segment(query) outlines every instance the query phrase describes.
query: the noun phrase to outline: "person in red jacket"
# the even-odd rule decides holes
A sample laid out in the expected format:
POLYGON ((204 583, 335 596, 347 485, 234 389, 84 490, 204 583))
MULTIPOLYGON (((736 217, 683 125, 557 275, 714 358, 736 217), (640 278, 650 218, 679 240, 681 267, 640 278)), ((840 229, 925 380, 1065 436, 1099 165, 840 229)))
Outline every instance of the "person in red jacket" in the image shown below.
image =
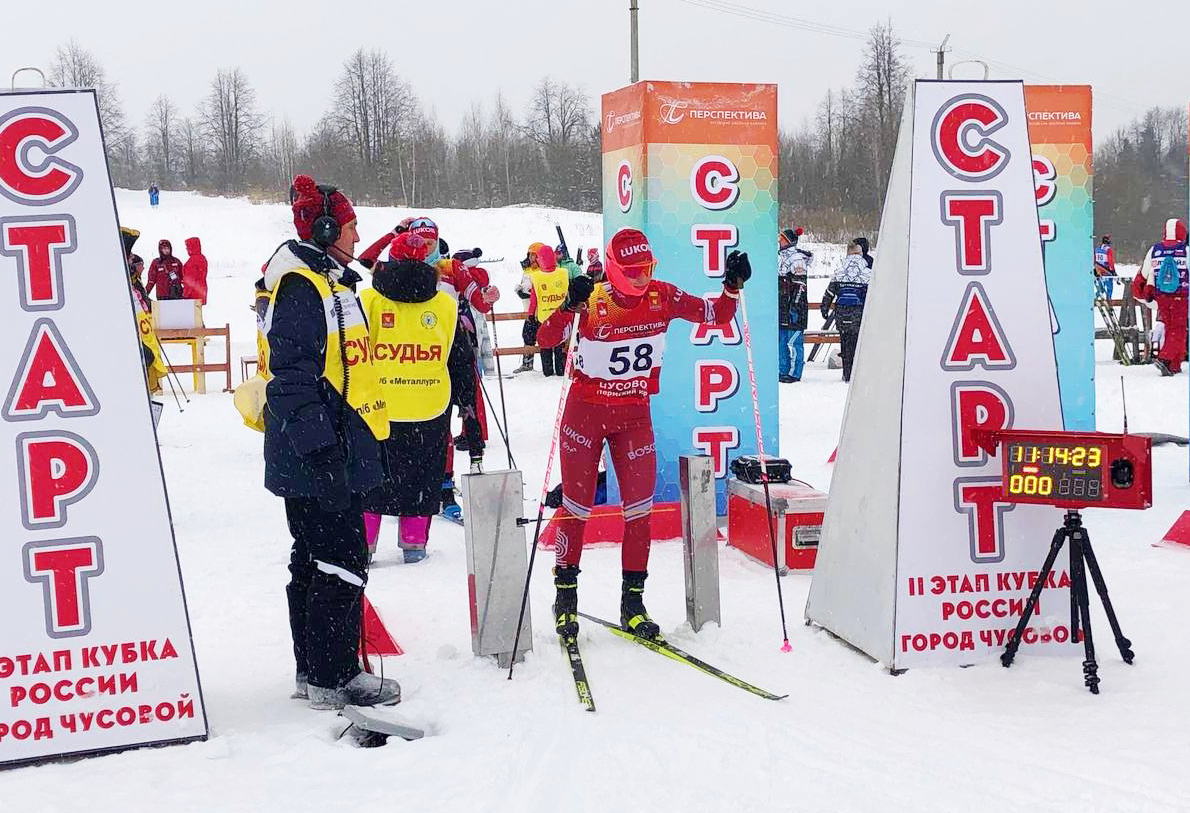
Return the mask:
POLYGON ((207 275, 208 267, 207 260, 202 253, 200 240, 196 236, 185 239, 185 246, 189 255, 183 267, 182 275, 183 299, 200 299, 204 306, 207 302, 207 275))
POLYGON ((1143 279, 1142 299, 1157 303, 1157 318, 1164 324, 1164 336, 1158 356, 1154 363, 1162 376, 1179 374, 1187 352, 1188 322, 1188 290, 1190 284, 1190 254, 1187 226, 1181 219, 1172 218, 1166 221, 1163 240, 1152 245, 1140 267, 1134 285, 1134 293, 1139 282, 1143 279), (1162 286, 1162 268, 1167 265, 1174 269, 1167 289, 1162 286))
POLYGON ((171 242, 167 239, 161 239, 158 244, 159 256, 153 260, 150 265, 146 287, 146 293, 152 293, 156 288, 158 300, 183 299, 183 263, 173 255, 171 242))
POLYGON ((649 398, 657 393, 667 328, 674 318, 696 323, 725 324, 734 318, 739 290, 752 274, 747 255, 734 250, 727 258, 723 295, 711 300, 695 296, 652 276, 657 263, 645 235, 634 229, 620 229, 606 247, 604 266, 607 281, 597 284, 584 274, 570 280, 563 306, 546 319, 537 333, 539 347, 554 347, 566 340, 577 313, 578 329, 572 376, 559 436, 563 503, 557 528, 554 610, 557 634, 567 639, 577 635, 577 581, 585 527, 597 486, 599 463, 604 442, 608 443, 620 490, 625 524, 622 551, 621 624, 625 630, 646 638, 656 638, 661 630, 644 609, 643 596, 650 546, 650 519, 656 475, 655 445, 649 398))

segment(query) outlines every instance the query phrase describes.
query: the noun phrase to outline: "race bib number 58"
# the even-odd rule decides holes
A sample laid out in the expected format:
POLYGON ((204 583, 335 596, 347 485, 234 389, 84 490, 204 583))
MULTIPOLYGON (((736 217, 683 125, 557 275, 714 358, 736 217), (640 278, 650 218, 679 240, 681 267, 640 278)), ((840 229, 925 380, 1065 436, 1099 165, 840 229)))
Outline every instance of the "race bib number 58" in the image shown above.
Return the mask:
POLYGON ((624 380, 650 376, 653 370, 661 366, 665 343, 665 334, 615 341, 601 341, 581 339, 578 346, 578 354, 575 360, 576 367, 588 377, 609 380, 624 380))

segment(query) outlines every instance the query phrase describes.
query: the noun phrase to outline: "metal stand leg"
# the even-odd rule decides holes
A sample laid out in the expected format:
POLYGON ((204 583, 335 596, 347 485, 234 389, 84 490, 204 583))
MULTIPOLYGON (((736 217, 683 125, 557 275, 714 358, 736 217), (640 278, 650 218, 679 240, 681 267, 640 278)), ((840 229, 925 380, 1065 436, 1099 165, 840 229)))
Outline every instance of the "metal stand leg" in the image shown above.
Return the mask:
POLYGON ((1080 529, 1072 531, 1070 548, 1071 554, 1071 590, 1077 601, 1083 639, 1085 658, 1083 662, 1084 683, 1093 694, 1099 694, 1098 685, 1100 681, 1097 674, 1098 667, 1095 653, 1090 619, 1089 598, 1086 582, 1085 564, 1083 558, 1082 545, 1085 535, 1080 529))
POLYGON ((1087 577, 1089 571, 1105 610, 1123 660, 1130 665, 1134 657, 1129 640, 1123 635, 1109 598, 1106 585, 1078 510, 1068 510, 1062 527, 1055 532, 1049 552, 1017 626, 1010 637, 1000 662, 1006 667, 1010 666, 1019 647, 1023 635, 1064 541, 1069 541, 1069 572, 1071 587, 1071 643, 1077 644, 1081 633, 1085 656, 1083 668, 1085 686, 1094 694, 1099 694, 1098 666, 1092 635, 1087 577))
POLYGON ((1071 544, 1068 549, 1069 557, 1068 572, 1072 582, 1069 593, 1070 601, 1070 643, 1078 643, 1081 624, 1077 590, 1074 589, 1073 581, 1076 564, 1075 560, 1076 556, 1075 546, 1071 544))
POLYGON ((1135 656, 1131 648, 1131 642, 1123 634, 1109 597, 1107 587, 1088 537, 1084 531, 1083 554, 1087 568, 1095 585, 1111 627, 1118 648, 1125 663, 1132 664, 1135 656))
POLYGON ((1001 656, 1001 662, 1004 667, 1009 667, 1013 661, 1028 623, 1035 610, 1038 600, 1066 537, 1067 530, 1064 526, 1056 531, 1052 539, 1050 549, 1037 581, 1032 590, 1028 599, 1023 613, 1006 646, 1005 652, 1001 656))

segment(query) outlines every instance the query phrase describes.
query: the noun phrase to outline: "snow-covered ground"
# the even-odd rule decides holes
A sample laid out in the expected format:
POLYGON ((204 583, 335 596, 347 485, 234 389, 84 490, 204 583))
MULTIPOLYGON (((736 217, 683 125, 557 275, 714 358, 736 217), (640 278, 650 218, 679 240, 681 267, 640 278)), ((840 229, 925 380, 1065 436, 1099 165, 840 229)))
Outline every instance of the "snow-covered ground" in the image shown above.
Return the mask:
MULTIPOLYGON (((1146 512, 1088 511, 1086 516, 1118 613, 1138 656, 1134 667, 1121 664, 1105 635, 1101 640, 1103 694, 1094 698, 1081 687, 1080 657, 1021 657, 1009 673, 998 666, 910 671, 896 678, 830 636, 800 623, 810 577, 793 575, 783 579, 793 652, 782 655, 771 572, 729 548, 720 553, 724 626, 693 634, 685 623, 680 543, 658 543, 650 566, 649 607, 671 640, 754 683, 792 695, 780 703, 765 702, 598 630, 584 627, 582 645, 599 713, 583 713, 551 631, 549 557, 539 559, 532 587, 534 649, 510 683, 492 662, 471 657, 462 529, 435 523, 429 559, 416 566, 401 565, 392 527, 386 526, 368 591, 407 653, 384 664, 404 687, 403 713, 431 731, 423 741, 364 751, 336 739, 339 720, 290 699, 292 665, 283 591, 289 542, 280 501, 262 489, 261 436, 246 429, 211 375, 211 395, 193 397, 182 415, 170 405, 161 423, 160 437, 212 737, 208 742, 14 770, 0 775, 0 812, 161 811, 606 811, 1178 811, 1190 811, 1190 634, 1190 552, 1152 547, 1190 501, 1185 448, 1155 449, 1156 507, 1146 512)), ((159 237, 201 236, 212 269, 207 324, 232 323, 233 358, 254 353, 252 285, 262 262, 291 229, 288 208, 164 192, 160 209, 150 212, 143 192, 118 193, 122 223, 143 229, 139 250, 148 260, 159 237)), ((431 212, 455 247, 478 244, 491 256, 508 258, 493 274, 507 291, 520 276, 516 261, 531 240, 552 241, 554 221, 562 223, 572 247, 598 244, 598 216, 519 208, 473 212, 431 212)), ((826 490, 846 389, 819 359, 800 384, 781 387, 781 450, 801 477, 826 490)), ((1160 379, 1152 367, 1121 368, 1108 361, 1109 345, 1100 341, 1098 416, 1102 430, 1120 430, 1119 373, 1127 379, 1131 430, 1186 434, 1186 380, 1160 379)), ((513 442, 531 500, 540 485, 560 381, 533 374, 504 382, 513 442)), ((599 546, 584 554, 581 596, 585 610, 612 618, 618 609, 619 551, 599 546)), ((364 240, 392 226, 405 211, 359 209, 364 240)), ((489 467, 504 462, 501 448, 491 446, 489 467)), ((516 324, 501 339, 520 343, 516 324)), ((498 308, 520 309, 510 296, 498 308)))

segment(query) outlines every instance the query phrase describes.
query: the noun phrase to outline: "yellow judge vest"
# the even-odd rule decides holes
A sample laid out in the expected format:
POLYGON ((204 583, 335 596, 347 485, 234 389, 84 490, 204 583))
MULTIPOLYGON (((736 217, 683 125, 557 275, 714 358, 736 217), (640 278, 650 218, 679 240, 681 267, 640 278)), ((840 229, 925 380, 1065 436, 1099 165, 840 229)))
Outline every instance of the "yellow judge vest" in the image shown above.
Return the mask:
POLYGON ((401 303, 387 299, 373 289, 366 289, 360 295, 370 327, 373 350, 388 408, 389 420, 397 422, 418 422, 436 418, 446 411, 451 395, 448 361, 458 318, 458 303, 448 294, 440 291, 428 301, 419 303, 401 303))
POLYGON ((269 292, 257 290, 253 309, 256 315, 257 327, 257 370, 259 375, 266 380, 272 377, 269 371, 269 347, 267 339, 265 318, 272 298, 269 292))
POLYGON ((156 392, 159 386, 159 381, 167 375, 164 353, 154 329, 151 314, 145 312, 137 305, 136 310, 136 318, 139 338, 142 344, 152 351, 154 359, 147 371, 148 385, 151 392, 156 392))
POLYGON ((536 270, 529 272, 536 297, 536 315, 539 322, 543 323, 556 311, 561 307, 565 300, 568 290, 569 281, 567 272, 560 267, 551 272, 536 270))
MULTIPOLYGON (((389 435, 389 421, 386 401, 379 380, 379 372, 374 363, 368 327, 355 294, 348 288, 330 280, 327 276, 302 268, 296 268, 285 273, 296 273, 312 283, 322 300, 326 323, 326 341, 323 376, 346 400, 365 422, 377 440, 387 439, 389 435), (346 347, 345 355, 340 341, 340 321, 335 304, 342 308, 342 324, 346 347), (347 393, 343 393, 344 373, 343 360, 346 355, 348 372, 347 393)), ((276 293, 282 281, 278 280, 272 294, 266 324, 266 334, 271 322, 276 293)))

